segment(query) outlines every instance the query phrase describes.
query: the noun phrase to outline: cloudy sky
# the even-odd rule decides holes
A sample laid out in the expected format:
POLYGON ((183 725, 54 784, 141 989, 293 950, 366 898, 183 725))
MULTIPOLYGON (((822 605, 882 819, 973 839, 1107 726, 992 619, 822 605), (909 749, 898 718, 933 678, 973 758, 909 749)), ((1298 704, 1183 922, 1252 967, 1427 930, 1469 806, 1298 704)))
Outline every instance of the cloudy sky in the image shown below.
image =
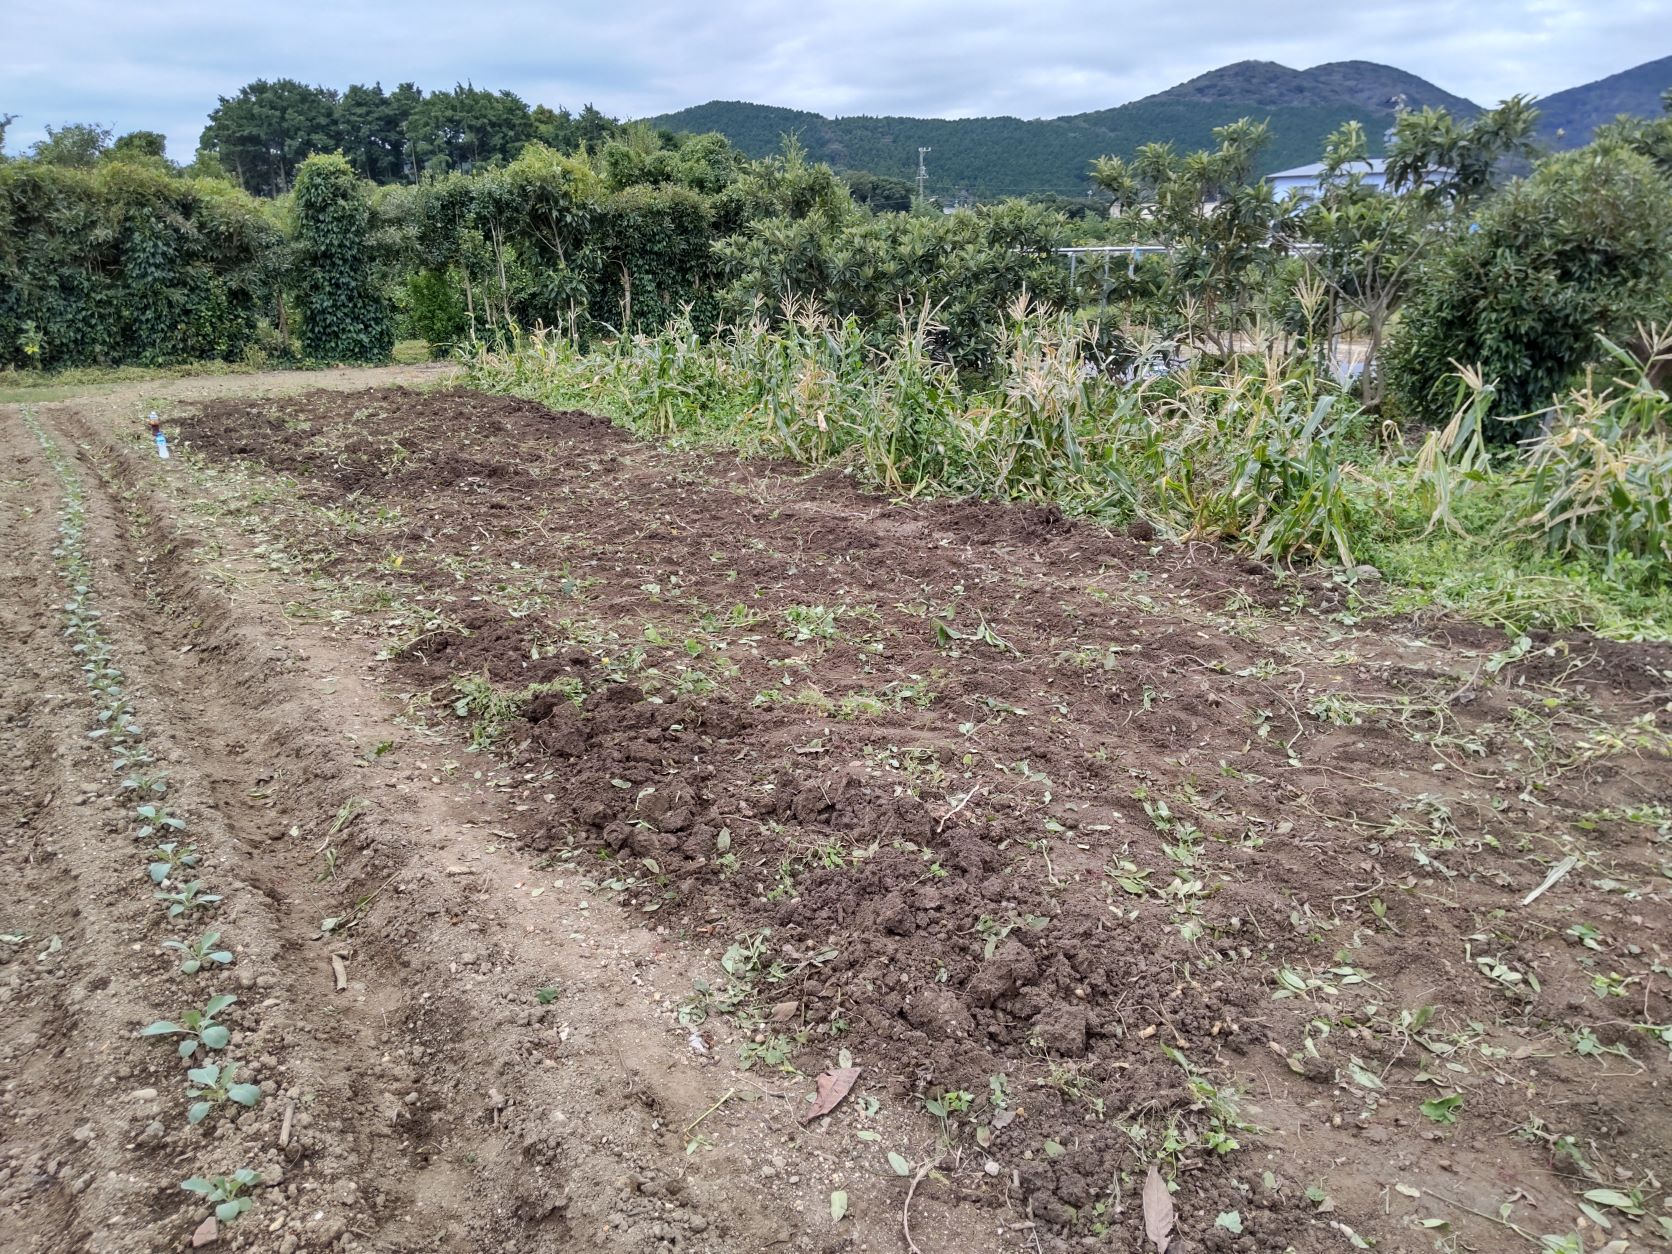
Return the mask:
POLYGON ((1375 0, 1353 4, 1332 0, 1126 0, 1119 4, 1030 0, 708 0, 704 3, 573 0, 451 0, 122 0, 11 0, 0 45, 0 113, 17 114, 7 144, 14 152, 42 135, 44 125, 80 120, 167 133, 171 158, 188 161, 215 99, 258 77, 291 77, 332 86, 410 80, 429 90, 466 80, 552 106, 591 103, 616 116, 643 116, 713 99, 744 99, 824 112, 962 116, 1005 114, 1039 117, 1104 108, 1148 94, 1230 61, 1262 58, 1301 68, 1331 60, 1369 59, 1399 66, 1483 104, 1522 90, 1545 95, 1672 52, 1668 0, 1474 0, 1375 0))

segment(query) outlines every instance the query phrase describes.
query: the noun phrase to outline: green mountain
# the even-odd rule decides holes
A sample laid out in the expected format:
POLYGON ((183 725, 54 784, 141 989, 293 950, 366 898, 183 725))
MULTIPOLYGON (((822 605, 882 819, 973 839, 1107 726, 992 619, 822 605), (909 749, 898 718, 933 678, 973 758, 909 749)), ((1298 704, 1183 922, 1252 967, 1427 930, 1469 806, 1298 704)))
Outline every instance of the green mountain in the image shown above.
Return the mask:
POLYGON ((1443 107, 1457 115, 1470 116, 1479 111, 1476 105, 1403 70, 1367 61, 1331 62, 1300 72, 1273 62, 1243 61, 1217 69, 1138 102, 1166 100, 1209 103, 1230 103, 1268 107, 1311 107, 1332 108, 1347 104, 1382 113, 1401 108, 1443 107))
POLYGON ((1538 101, 1541 133, 1546 142, 1559 147, 1575 147, 1588 142, 1596 126, 1611 121, 1621 113, 1653 118, 1661 112, 1660 95, 1672 87, 1672 56, 1668 56, 1586 84, 1555 93, 1538 101))
POLYGON ((716 101, 650 119, 655 126, 690 132, 719 131, 752 157, 777 151, 785 134, 795 134, 813 158, 837 167, 908 179, 915 177, 919 147, 927 147, 928 189, 941 196, 965 193, 985 198, 1043 192, 1080 196, 1088 189, 1087 166, 1100 155, 1129 155, 1145 142, 1166 141, 1183 150, 1210 146, 1213 128, 1249 116, 1269 120, 1275 138, 1265 154, 1262 173, 1317 161, 1324 137, 1347 120, 1360 120, 1375 139, 1390 125, 1396 108, 1435 105, 1472 115, 1477 106, 1404 71, 1364 61, 1337 62, 1299 71, 1273 63, 1248 61, 1227 66, 1155 95, 1114 108, 1049 119, 998 117, 950 120, 861 115, 831 119, 816 113, 736 101, 716 101))

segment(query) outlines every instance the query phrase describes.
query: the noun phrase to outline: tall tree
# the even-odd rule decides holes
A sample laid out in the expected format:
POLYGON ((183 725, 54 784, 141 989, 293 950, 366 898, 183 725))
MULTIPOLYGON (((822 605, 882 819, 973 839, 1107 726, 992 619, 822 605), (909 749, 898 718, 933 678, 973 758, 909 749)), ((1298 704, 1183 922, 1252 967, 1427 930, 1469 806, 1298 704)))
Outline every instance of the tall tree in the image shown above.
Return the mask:
POLYGON ((146 163, 166 161, 166 138, 161 132, 142 130, 127 133, 120 136, 112 143, 106 157, 111 160, 146 163))
POLYGON ((246 85, 234 97, 221 97, 199 142, 217 155, 223 166, 249 191, 264 195, 281 194, 290 189, 298 165, 310 154, 335 150, 339 143, 336 91, 322 87, 311 87, 290 78, 271 81, 259 80, 246 85))
POLYGON ((622 124, 587 103, 575 120, 577 140, 582 148, 594 153, 605 143, 620 136, 622 129, 622 124))
POLYGON ((89 124, 69 124, 59 128, 46 126, 47 138, 31 145, 29 156, 45 164, 82 168, 94 166, 111 145, 112 128, 89 124))
POLYGON ((1539 113, 1527 96, 1516 96, 1468 121, 1461 121, 1443 109, 1430 108, 1399 114, 1388 149, 1386 172, 1390 186, 1463 208, 1488 194, 1505 162, 1526 162, 1538 151, 1534 136, 1539 113))
POLYGON ((1341 306, 1359 311, 1368 331, 1360 388, 1366 405, 1379 405, 1384 393, 1378 358, 1392 317, 1403 302, 1429 249, 1446 241, 1446 225, 1453 224, 1490 190, 1502 164, 1529 155, 1538 112, 1519 96, 1468 121, 1458 122, 1442 109, 1400 116, 1390 148, 1387 190, 1374 186, 1366 177, 1371 168, 1367 138, 1359 122, 1349 122, 1326 139, 1322 175, 1316 197, 1291 205, 1290 233, 1317 246, 1300 254, 1330 292, 1332 329, 1341 306))
POLYGON ((512 161, 534 132, 528 109, 520 97, 508 91, 496 93, 462 83, 450 92, 435 92, 414 105, 405 129, 420 169, 438 173, 453 170, 465 171, 502 164, 512 161))
POLYGON ((576 152, 580 144, 575 118, 567 108, 561 106, 555 111, 544 105, 536 105, 531 113, 531 124, 534 138, 560 153, 570 154, 576 152))
POLYGON ((421 100, 421 94, 412 82, 403 84, 392 93, 385 94, 380 83, 369 87, 358 84, 349 86, 338 106, 338 130, 344 155, 361 176, 379 184, 400 181, 407 173, 406 124, 413 110, 421 100))
POLYGON ((1169 301, 1184 311, 1187 333, 1218 353, 1228 352, 1253 312, 1252 296, 1277 255, 1271 244, 1277 209, 1268 183, 1251 181, 1260 153, 1270 142, 1269 126, 1245 118, 1213 130, 1218 147, 1180 155, 1169 144, 1153 143, 1142 146, 1131 161, 1106 156, 1093 162, 1092 179, 1123 209, 1140 207, 1158 242, 1169 247, 1165 260, 1169 301))
POLYGON ((856 202, 867 206, 875 212, 907 212, 911 207, 913 186, 904 180, 882 176, 863 171, 847 171, 841 175, 849 187, 856 202))

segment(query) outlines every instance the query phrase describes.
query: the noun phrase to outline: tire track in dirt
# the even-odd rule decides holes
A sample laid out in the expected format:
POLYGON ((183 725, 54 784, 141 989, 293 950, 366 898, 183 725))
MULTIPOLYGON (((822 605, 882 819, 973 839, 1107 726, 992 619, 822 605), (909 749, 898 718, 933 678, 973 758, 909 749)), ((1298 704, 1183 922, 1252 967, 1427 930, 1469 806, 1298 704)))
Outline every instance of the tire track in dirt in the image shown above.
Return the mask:
POLYGON ((10 954, 8 992, 21 1013, 8 1021, 5 1051, 15 1077, 6 1099, 8 1170, 31 1198, 45 1203, 22 1249, 103 1250, 170 1248, 177 1214, 188 1201, 178 1182, 193 1169, 170 1129, 182 1123, 178 1056, 134 1035, 141 1024, 182 1010, 159 967, 153 887, 145 873, 144 845, 132 846, 134 796, 122 794, 109 757, 91 739, 97 713, 63 623, 67 592, 50 559, 64 541, 56 526, 65 490, 31 432, 14 440, 24 477, 7 482, 5 513, 21 522, 3 559, 7 586, 17 591, 0 614, 6 640, 6 758, 20 768, 18 838, 7 841, 7 868, 16 876, 10 934, 32 939, 10 954), (132 1170, 137 1155, 187 1164, 152 1181, 132 1170))
MULTIPOLYGON (((219 585, 204 580, 208 546, 98 422, 62 405, 44 414, 65 448, 78 447, 90 487, 89 524, 101 552, 100 594, 145 716, 153 726, 226 907, 216 925, 240 946, 240 1030, 232 1043, 276 1078, 275 1095, 239 1124, 271 1145, 287 1093, 299 1100, 288 1154, 260 1164, 283 1173, 282 1195, 262 1193, 255 1249, 566 1250, 584 1233, 601 1250, 842 1248, 862 1236, 886 1248, 897 1239, 884 1202, 872 1222, 847 1224, 842 1239, 811 1235, 795 1187, 737 1188, 756 1161, 749 1149, 687 1161, 678 1127, 713 1103, 719 1080, 694 1060, 670 1017, 648 1018, 643 1003, 667 1006, 690 982, 665 969, 661 942, 579 899, 560 917, 504 905, 499 887, 520 865, 482 842, 506 807, 485 783, 454 794, 423 787, 423 770, 368 761, 359 750, 397 736, 387 704, 359 671, 370 660, 312 634, 298 638, 274 609, 284 595, 257 543, 206 527, 219 585), (346 805, 371 802, 336 833, 336 878, 320 882, 322 841, 346 805), (319 920, 369 896, 356 927, 317 940, 319 920), (334 939, 348 952, 349 991, 336 996, 328 962, 334 939), (551 983, 564 992, 555 1006, 531 1006, 530 990, 551 983)), ((727 1122, 783 1127, 783 1108, 768 1100, 755 1118, 726 1111, 727 1122)), ((949 1220, 944 1206, 919 1202, 919 1224, 949 1220)), ((156 1248, 139 1237, 110 1249, 156 1248)))
MULTIPOLYGON (((197 673, 183 677, 181 653, 154 646, 162 615, 189 611, 145 571, 145 547, 156 539, 143 510, 123 510, 102 492, 88 500, 89 546, 103 555, 93 579, 107 636, 124 668, 127 691, 158 759, 169 767, 169 807, 190 819, 189 838, 205 856, 200 871, 225 902, 209 922, 239 957, 222 980, 171 981, 158 958, 156 915, 140 852, 129 845, 133 798, 118 795, 108 759, 88 748, 94 712, 57 621, 62 592, 49 563, 53 518, 45 507, 60 489, 29 437, 19 439, 26 476, 7 482, 7 512, 27 521, 5 559, 19 596, 6 600, 7 669, 18 708, 7 711, 8 759, 32 773, 19 797, 21 838, 11 840, 26 909, 9 935, 55 937, 60 946, 36 974, 14 953, 7 992, 27 1010, 7 1033, 7 1052, 21 1064, 5 1103, 10 1129, 7 1179, 50 1201, 31 1221, 33 1248, 123 1250, 170 1248, 196 1224, 180 1179, 258 1165, 268 1192, 311 1209, 309 1221, 288 1223, 285 1209, 270 1221, 275 1250, 328 1248, 357 1223, 357 1211, 411 1206, 421 1178, 372 1144, 377 1097, 377 1023, 400 1011, 397 995, 360 995, 353 1011, 306 985, 332 976, 321 946, 307 961, 309 894, 289 887, 310 882, 292 855, 265 858, 257 843, 276 818, 248 798, 271 796, 271 774, 254 765, 284 745, 283 725, 262 726, 197 673), (227 1138, 212 1122, 193 1132, 184 1128, 181 1063, 172 1049, 133 1037, 141 1023, 179 1016, 213 991, 236 992, 242 1003, 221 1017, 237 1029, 221 1060, 244 1055, 243 1079, 265 1078, 268 1099, 239 1125, 257 1124, 258 1137, 227 1138), (122 1151, 147 1151, 181 1165, 153 1183, 134 1176, 122 1151), (253 757, 236 741, 226 757, 204 751, 226 743, 228 708, 242 733, 258 736, 253 757), (323 1180, 285 1184, 285 1166, 309 1160, 323 1180), (147 1079, 125 1103, 87 1099, 147 1079), (365 1179, 400 1181, 405 1191, 393 1197, 381 1185, 363 1202, 365 1179), (214 1141, 241 1140, 234 1159, 214 1141)), ((298 802, 296 827, 319 818, 298 802)), ((444 1248, 428 1239, 397 1248, 444 1248)))

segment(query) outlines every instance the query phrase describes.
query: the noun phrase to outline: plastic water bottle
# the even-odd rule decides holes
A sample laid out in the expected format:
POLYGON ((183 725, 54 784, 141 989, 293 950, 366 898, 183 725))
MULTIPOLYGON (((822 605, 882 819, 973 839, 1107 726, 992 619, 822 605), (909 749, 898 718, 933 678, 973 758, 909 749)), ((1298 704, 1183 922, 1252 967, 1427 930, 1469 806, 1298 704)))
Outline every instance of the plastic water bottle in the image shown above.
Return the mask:
POLYGON ((156 412, 152 411, 149 415, 149 424, 157 449, 159 458, 166 460, 170 458, 170 454, 165 434, 162 431, 160 419, 156 412))

